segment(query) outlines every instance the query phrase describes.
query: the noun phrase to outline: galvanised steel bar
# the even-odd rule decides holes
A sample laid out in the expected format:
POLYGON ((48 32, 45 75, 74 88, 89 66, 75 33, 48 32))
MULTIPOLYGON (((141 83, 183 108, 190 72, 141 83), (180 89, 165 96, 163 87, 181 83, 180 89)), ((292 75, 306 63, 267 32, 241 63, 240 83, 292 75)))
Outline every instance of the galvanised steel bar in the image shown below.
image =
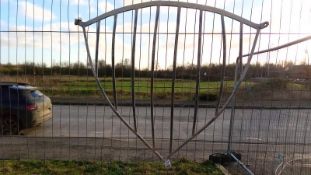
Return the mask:
MULTIPOLYGON (((241 57, 243 53, 243 23, 240 23, 240 28, 239 43, 239 57, 241 57)), ((242 71, 242 59, 239 59, 238 64, 240 65, 238 65, 240 70, 238 71, 242 71)))
POLYGON ((115 64, 115 37, 116 33, 117 19, 117 15, 114 15, 113 33, 112 38, 112 48, 111 52, 112 52, 111 54, 112 58, 111 56, 112 62, 111 61, 112 71, 112 82, 113 90, 112 89, 113 94, 114 106, 116 109, 118 105, 117 104, 116 86, 116 81, 115 64))
POLYGON ((225 75, 226 61, 226 53, 227 49, 226 44, 226 34, 225 27, 224 16, 221 16, 222 35, 222 52, 223 60, 221 72, 220 82, 220 86, 217 105, 216 109, 216 113, 218 113, 218 110, 220 106, 221 101, 223 96, 224 80, 225 75))
MULTIPOLYGON (((228 56, 228 63, 230 63, 231 54, 232 48, 232 46, 233 42, 232 44, 233 36, 233 28, 234 20, 231 20, 230 39, 229 43, 228 56)), ((236 0, 233 1, 232 13, 236 14, 235 13, 236 7, 236 0)))
POLYGON ((165 52, 165 56, 166 54, 165 58, 165 62, 164 69, 167 69, 167 59, 168 47, 168 43, 169 29, 170 12, 170 7, 168 7, 167 10, 168 18, 167 16, 166 25, 166 37, 165 52))
POLYGON ((132 105, 132 109, 134 124, 134 128, 137 133, 137 127, 136 112, 135 95, 135 58, 136 42, 137 24, 138 13, 138 9, 135 10, 134 25, 134 30, 132 42, 131 61, 131 93, 132 105))
POLYGON ((243 168, 246 172, 247 173, 250 175, 254 175, 254 173, 242 162, 237 158, 236 158, 234 154, 230 153, 229 155, 243 168))
POLYGON ((155 141, 154 124, 154 73, 155 59, 155 55, 157 39, 157 33, 158 29, 159 17, 160 8, 158 5, 157 7, 155 20, 155 24, 153 36, 152 52, 151 73, 151 83, 150 92, 151 100, 150 98, 151 110, 151 127, 152 139, 153 149, 155 146, 155 141))
POLYGON ((179 8, 187 8, 200 10, 205 11, 207 11, 231 18, 244 24, 256 29, 262 29, 268 26, 268 22, 266 22, 258 24, 252 22, 246 19, 232 13, 228 12, 224 10, 209 6, 205 6, 200 4, 190 3, 185 2, 167 1, 149 1, 151 2, 146 2, 127 6, 110 11, 92 19, 86 22, 82 22, 81 20, 76 20, 76 25, 84 26, 85 27, 97 22, 98 21, 114 15, 128 11, 149 7, 156 6, 171 6, 179 8))
POLYGON ((95 51, 95 68, 97 76, 98 76, 98 54, 99 40, 100 25, 101 21, 99 21, 97 22, 96 35, 96 44, 95 48, 96 46, 95 51))
MULTIPOLYGON (((255 52, 254 51, 254 55, 270 52, 279 50, 281 49, 290 47, 290 46, 298 44, 306 41, 311 40, 311 35, 309 36, 308 36, 301 38, 297 40, 295 40, 291 42, 275 47, 259 51, 255 52)), ((250 54, 251 53, 242 55, 242 57, 246 57, 250 55, 250 54)))
POLYGON ((96 28, 96 39, 95 54, 95 68, 97 76, 98 76, 98 53, 99 39, 100 25, 100 21, 99 21, 95 24, 97 25, 96 28))
MULTIPOLYGON (((187 36, 189 32, 188 25, 187 25, 189 20, 188 17, 189 19, 188 15, 186 15, 184 20, 185 20, 184 30, 183 35, 184 35, 184 39, 182 53, 182 64, 183 68, 185 65, 186 49, 186 45, 187 41, 186 43, 188 37, 187 36)), ((188 138, 189 135, 189 125, 191 124, 189 124, 191 120, 190 117, 190 110, 189 108, 187 117, 187 121, 186 134, 188 138)), ((187 83, 182 83, 182 88, 183 90, 186 86, 184 85, 187 83)), ((187 157, 188 149, 188 147, 185 148, 186 153, 186 157, 187 157)), ((188 14, 189 10, 190 9, 185 9, 185 13, 188 14)), ((180 143, 181 142, 177 142, 178 146, 180 143)), ((182 80, 184 77, 185 76, 182 76, 182 80)), ((195 33, 195 31, 192 32, 195 33)), ((181 31, 180 34, 182 33, 181 31)), ((179 124, 180 126, 180 121, 179 124)))
MULTIPOLYGON (((212 63, 212 60, 214 52, 213 53, 214 38, 214 34, 211 35, 210 50, 211 50, 209 56, 209 65, 213 64, 212 63)), ((214 12, 212 20, 213 21, 212 24, 212 28, 211 33, 215 33, 215 19, 216 15, 214 12)), ((215 140, 215 136, 216 124, 214 123, 212 131, 212 138, 213 142, 215 140)), ((213 153, 214 151, 214 144, 212 144, 211 152, 213 153)), ((216 4, 217 0, 214 0, 213 6, 216 7, 216 4)), ((207 115, 206 114, 204 123, 206 123, 207 119, 207 115)), ((208 76, 212 73, 207 73, 207 77, 208 76)))
POLYGON ((192 136, 195 132, 196 125, 197 119, 199 98, 198 93, 199 95, 200 79, 201 63, 202 55, 202 51, 201 53, 202 47, 202 29, 203 11, 200 11, 199 22, 199 26, 198 41, 198 45, 197 62, 197 74, 196 81, 195 98, 194 115, 193 121, 192 134, 192 136))
MULTIPOLYGON (((50 33, 51 41, 50 43, 51 47, 51 51, 50 64, 53 65, 53 38, 54 40, 53 35, 54 34, 50 33)), ((54 117, 52 117, 52 137, 54 137, 54 117)), ((50 10, 53 11, 53 6, 54 2, 52 1, 51 3, 50 10)), ((50 22, 50 30, 52 30, 52 19, 50 22)), ((78 64, 80 61, 80 53, 78 56, 78 64)), ((79 32, 78 40, 80 44, 80 34, 79 32)), ((53 75, 53 69, 51 69, 50 74, 51 75, 53 75)), ((33 65, 35 62, 35 57, 33 57, 33 65)), ((80 50, 80 45, 79 43, 78 45, 78 50, 80 50)), ((33 43, 34 41, 34 33, 32 33, 33 35, 33 43)), ((53 93, 53 88, 51 89, 52 91, 53 93)), ((34 17, 34 13, 33 11, 33 15, 34 17)), ((9 37, 8 40, 9 41, 10 41, 9 37)), ((79 15, 79 10, 78 13, 79 15)), ((34 47, 32 48, 34 49, 34 47)), ((34 50, 33 51, 34 54, 34 50)), ((9 15, 8 16, 9 18, 9 15)), ((34 26, 34 23, 33 24, 34 26)), ((79 68, 80 70, 80 67, 79 68)), ((50 79, 51 81, 51 78, 50 79)), ((78 109, 79 111, 79 108, 78 109)))
POLYGON ((112 110, 125 126, 137 136, 145 145, 146 146, 160 159, 163 161, 166 161, 159 152, 152 148, 152 147, 140 134, 136 132, 134 128, 124 119, 118 111, 118 110, 112 107, 113 105, 109 99, 105 91, 104 91, 99 79, 95 74, 96 73, 95 70, 94 66, 92 62, 91 56, 88 43, 88 39, 86 33, 87 33, 84 26, 83 28, 82 26, 84 37, 87 53, 88 58, 91 66, 91 70, 94 77, 97 85, 101 90, 101 95, 105 98, 112 110))
MULTIPOLYGON (((244 24, 240 23, 240 28, 239 45, 239 59, 236 60, 235 74, 234 78, 234 82, 235 84, 238 79, 240 77, 238 77, 241 71, 242 66, 241 61, 243 59, 241 59, 243 48, 243 25, 244 24)), ((234 123, 235 113, 235 109, 236 97, 234 94, 234 97, 232 99, 232 103, 231 112, 229 128, 228 144, 227 151, 229 153, 231 153, 232 139, 232 135, 234 123)))
POLYGON ((170 121, 170 134, 169 149, 170 154, 172 151, 173 132, 174 124, 174 106, 175 90, 176 72, 177 53, 178 41, 179 34, 180 18, 180 14, 181 10, 180 6, 177 10, 177 16, 176 27, 175 40, 174 47, 173 64, 173 72, 172 79, 171 96, 171 104, 170 121))

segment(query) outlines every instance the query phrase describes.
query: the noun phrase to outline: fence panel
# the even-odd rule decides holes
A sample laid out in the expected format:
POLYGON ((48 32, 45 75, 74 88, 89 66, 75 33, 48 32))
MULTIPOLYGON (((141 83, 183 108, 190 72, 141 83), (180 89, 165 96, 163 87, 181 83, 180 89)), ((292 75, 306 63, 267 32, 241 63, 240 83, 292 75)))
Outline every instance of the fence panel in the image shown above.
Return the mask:
MULTIPOLYGON (((144 137, 147 142, 165 157, 206 124, 215 116, 215 112, 225 104, 235 86, 236 71, 240 72, 246 69, 247 57, 237 59, 238 55, 250 53, 256 34, 255 29, 219 14, 190 8, 164 7, 154 6, 120 13, 85 28, 93 64, 100 82, 112 103, 130 126, 144 137)), ((70 1, 47 0, 41 1, 4 1, 0 2, 0 84, 5 82, 26 83, 36 87, 52 101, 52 118, 34 127, 22 130, 19 135, 10 134, 0 136, 0 158, 4 160, 8 159, 71 160, 121 160, 125 161, 138 160, 159 160, 156 156, 121 122, 105 100, 100 97, 101 91, 96 84, 87 55, 82 28, 74 25, 74 19, 80 17, 86 21, 111 10, 134 4, 138 4, 142 1, 94 1, 90 0, 70 1)), ((310 2, 305 0, 293 1, 274 1, 270 0, 252 1, 218 1, 190 1, 189 2, 213 7, 232 13, 258 24, 268 21, 269 26, 261 30, 254 52, 273 48, 305 37, 306 41, 290 46, 254 55, 245 78, 233 99, 215 121, 201 133, 176 153, 171 159, 185 158, 198 161, 206 160, 213 153, 232 151, 240 152, 242 156, 241 160, 254 174, 310 174, 309 139, 310 124, 309 118, 311 93, 310 88, 310 68, 309 61, 311 45, 310 2)), ((7 93, 1 87, 1 118, 8 117, 10 122, 22 113, 15 114, 14 102, 5 107, 5 96, 14 92, 7 93)), ((9 130, 13 129, 14 123, 8 122, 9 130)), ((18 120, 16 127, 22 126, 23 122, 18 120)))

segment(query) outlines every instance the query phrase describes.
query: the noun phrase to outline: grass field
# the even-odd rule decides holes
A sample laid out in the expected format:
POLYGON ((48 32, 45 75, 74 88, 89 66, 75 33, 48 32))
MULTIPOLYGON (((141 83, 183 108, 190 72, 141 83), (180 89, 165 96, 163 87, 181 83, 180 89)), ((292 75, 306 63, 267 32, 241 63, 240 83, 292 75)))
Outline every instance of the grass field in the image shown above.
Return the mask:
MULTIPOLYGON (((64 75, 60 76, 3 76, 1 81, 25 82, 37 87, 43 92, 51 97, 60 97, 64 98, 77 97, 99 97, 100 92, 92 76, 68 76, 64 75)), ((260 97, 277 98, 286 98, 289 93, 296 92, 289 98, 295 98, 299 99, 308 97, 309 95, 305 93, 295 93, 298 92, 310 92, 310 87, 305 84, 297 83, 293 81, 280 79, 267 79, 269 80, 253 81, 244 81, 239 89, 244 92, 242 94, 245 98, 260 97), (271 94, 275 96, 276 97, 272 97, 271 94), (274 94, 278 94, 277 97, 274 94)), ((175 99, 188 101, 193 99, 195 92, 196 83, 195 80, 177 79, 175 85, 175 99)), ((156 99, 167 100, 171 99, 171 93, 172 83, 171 79, 155 79, 154 84, 154 96, 156 99)), ((135 95, 137 100, 150 100, 150 79, 146 78, 137 78, 135 81, 135 95)), ((129 100, 131 97, 131 78, 118 78, 116 81, 116 90, 118 99, 129 100)), ((207 94, 212 95, 218 98, 220 82, 216 81, 201 81, 199 93, 205 95, 207 94)), ((108 96, 112 97, 113 87, 111 76, 107 78, 100 78, 102 87, 104 88, 108 96)), ((232 90, 234 82, 232 81, 225 81, 224 90, 226 94, 230 93, 232 90)))
MULTIPOLYGON (((45 93, 50 96, 98 96, 99 94, 98 88, 93 77, 89 77, 83 76, 84 77, 72 76, 39 76, 35 77, 27 76, 21 77, 11 76, 7 76, 2 79, 5 81, 14 81, 30 83, 32 85, 36 86, 45 93)), ((183 80, 177 79, 175 85, 175 98, 187 100, 192 99, 193 95, 195 92, 196 83, 195 80, 183 80)), ((170 98, 172 83, 171 79, 155 79, 154 84, 154 91, 155 97, 162 99, 170 98)), ((150 97, 150 79, 144 78, 140 78, 135 80, 135 94, 138 99, 145 99, 150 97)), ((116 91, 118 95, 118 98, 129 99, 131 94, 131 78, 118 78, 116 81, 116 91)), ((212 82, 202 81, 200 84, 200 93, 218 94, 218 90, 221 82, 212 82)), ((100 78, 102 87, 104 88, 108 95, 112 96, 113 89, 112 78, 100 78)), ((226 81, 225 84, 226 89, 231 89, 233 86, 233 81, 226 81)))
POLYGON ((166 169, 161 162, 138 162, 126 163, 118 161, 111 162, 89 161, 57 161, 49 160, 43 161, 35 160, 35 161, 2 160, 0 163, 0 174, 17 174, 19 175, 28 174, 63 175, 94 174, 119 175, 127 174, 128 175, 134 174, 135 175, 163 175, 161 174, 170 175, 222 175, 222 172, 212 163, 208 161, 201 163, 194 162, 183 159, 172 162, 173 164, 172 168, 166 169))

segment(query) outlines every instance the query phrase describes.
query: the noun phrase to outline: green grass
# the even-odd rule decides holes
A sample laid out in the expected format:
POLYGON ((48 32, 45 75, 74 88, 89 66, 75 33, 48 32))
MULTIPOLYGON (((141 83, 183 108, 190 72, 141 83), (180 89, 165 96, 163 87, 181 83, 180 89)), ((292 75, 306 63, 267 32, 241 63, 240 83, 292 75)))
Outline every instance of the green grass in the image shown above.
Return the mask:
MULTIPOLYGON (((97 88, 96 84, 94 80, 85 81, 81 81, 77 80, 79 81, 69 81, 65 82, 65 81, 61 82, 55 87, 53 87, 53 91, 54 90, 78 91, 88 90, 93 91, 97 90, 97 88)), ((175 88, 177 92, 182 91, 191 92, 195 93, 195 81, 187 80, 177 80, 175 84, 175 88)), ((154 88, 156 91, 165 92, 170 92, 171 90, 172 85, 171 80, 166 79, 168 80, 155 80, 154 84, 154 88)), ((146 93, 150 93, 150 80, 142 79, 140 79, 135 81, 135 89, 137 92, 146 93)), ((117 91, 121 91, 130 92, 131 90, 131 83, 130 79, 123 79, 119 80, 119 78, 116 82, 116 89, 117 91)), ((220 83, 218 82, 201 82, 200 87, 203 91, 209 89, 214 90, 218 88, 220 83)), ((110 81, 104 81, 100 84, 108 91, 112 91, 113 87, 112 86, 112 82, 110 81)), ((230 81, 226 81, 228 87, 232 87, 234 82, 230 81)))
MULTIPOLYGON (((14 76, 6 76, 3 81, 13 81, 26 82, 38 87, 41 91, 49 96, 53 97, 62 96, 60 97, 83 96, 98 96, 100 93, 93 77, 81 76, 45 76, 43 77, 39 76, 35 77, 29 76, 18 77, 14 76)), ((177 79, 175 85, 175 98, 183 100, 191 100, 195 92, 196 83, 195 80, 185 80, 177 79)), ((154 79, 154 94, 156 98, 161 99, 170 99, 170 95, 172 86, 172 83, 171 79, 154 79)), ((145 100, 150 98, 150 88, 151 90, 150 78, 135 78, 135 91, 136 99, 140 99, 145 100)), ((130 99, 131 95, 131 78, 118 78, 116 81, 116 90, 118 95, 118 99, 130 99)), ((221 82, 213 82, 201 81, 200 86, 200 93, 218 94, 218 89, 221 82)), ((112 77, 106 78, 100 78, 102 86, 110 97, 112 94, 113 90, 112 77)), ((228 89, 231 89, 233 85, 233 81, 226 81, 224 86, 228 89)))
POLYGON ((166 169, 161 162, 126 162, 128 163, 117 161, 110 162, 92 161, 64 161, 48 160, 44 161, 36 160, 2 160, 0 163, 0 174, 16 174, 20 175, 27 174, 32 174, 59 175, 64 174, 68 175, 91 174, 124 175, 126 174, 131 175, 131 174, 138 175, 159 175, 163 174, 182 175, 222 175, 222 173, 212 162, 208 161, 203 163, 199 163, 191 161, 184 159, 173 161, 172 168, 166 169))
MULTIPOLYGON (((38 87, 44 93, 51 97, 71 98, 72 97, 92 97, 96 98, 101 96, 93 76, 43 76, 45 77, 39 76, 35 77, 31 76, 23 76, 19 77, 15 76, 4 76, 3 81, 13 81, 26 82, 38 87)), ((241 84, 240 90, 251 90, 250 93, 260 96, 265 94, 262 92, 271 91, 282 91, 286 92, 297 91, 306 91, 311 88, 305 84, 299 84, 293 81, 277 78, 268 80, 259 82, 246 81, 241 84)), ((194 80, 177 79, 175 83, 175 100, 188 101, 193 99, 195 93, 196 81, 194 80)), ((154 96, 156 100, 170 100, 171 97, 172 83, 171 79, 154 79, 154 96)), ((135 78, 135 95, 137 100, 149 100, 151 87, 150 78, 135 78)), ((117 78, 116 83, 117 100, 127 100, 131 99, 131 78, 117 78)), ((220 82, 218 81, 205 81, 201 80, 199 94, 205 95, 208 94, 212 96, 218 97, 220 82)), ((101 84, 108 96, 112 99, 113 88, 112 79, 110 76, 105 78, 100 78, 101 84)), ((229 94, 232 90, 234 81, 225 81, 224 88, 225 94, 229 94)))
MULTIPOLYGON (((62 81, 55 83, 55 85, 50 88, 43 85, 39 86, 43 92, 49 95, 54 96, 60 95, 71 96, 79 95, 80 96, 95 96, 99 94, 97 86, 94 80, 91 78, 88 80, 62 81)), ((195 92, 196 82, 193 80, 177 80, 175 84, 175 97, 185 99, 186 96, 190 100, 195 92)), ((158 79, 154 81, 154 93, 156 97, 163 99, 170 98, 172 84, 171 80, 167 79, 158 79)), ((135 94, 138 99, 145 99, 149 97, 151 88, 150 81, 149 79, 143 79, 135 79, 135 94)), ((131 92, 131 80, 128 78, 121 79, 117 79, 116 84, 116 88, 117 94, 125 99, 130 98, 131 92)), ((216 94, 220 84, 219 82, 210 82, 202 81, 200 85, 200 93, 207 93, 216 94)), ((112 95, 113 89, 112 82, 110 78, 101 82, 102 87, 104 88, 108 95, 112 95)), ((233 85, 233 81, 226 81, 225 86, 227 89, 231 89, 233 85)))

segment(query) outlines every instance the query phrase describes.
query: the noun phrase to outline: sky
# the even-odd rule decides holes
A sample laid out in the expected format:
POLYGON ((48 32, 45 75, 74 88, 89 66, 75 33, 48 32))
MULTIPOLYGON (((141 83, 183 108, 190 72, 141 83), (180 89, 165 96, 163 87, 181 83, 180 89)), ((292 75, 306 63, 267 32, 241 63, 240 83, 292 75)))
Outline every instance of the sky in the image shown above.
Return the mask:
MULTIPOLYGON (((0 0, 0 64, 17 64, 30 63, 50 65, 66 65, 78 62, 86 63, 87 59, 84 39, 80 27, 74 25, 74 19, 79 17, 85 21, 112 10, 124 6, 143 2, 139 0, 17 0, 0 0)), ((211 6, 228 11, 256 23, 267 21, 271 24, 262 31, 255 50, 271 48, 311 34, 311 0, 306 0, 189 0, 188 2, 211 6)), ((182 65, 196 64, 197 60, 199 21, 199 12, 191 9, 182 9, 178 41, 177 64, 182 65)), ((175 38, 177 9, 172 7, 161 7, 160 12, 159 28, 157 37, 156 60, 158 68, 170 68, 173 62, 174 44, 175 38)), ((139 68, 150 68, 153 32, 155 17, 155 7, 139 10, 136 43, 135 66, 139 68)), ((222 45, 220 16, 209 12, 204 12, 202 46, 202 64, 215 64, 222 63, 222 45)), ((282 63, 291 61, 297 64, 307 63, 311 53, 311 42, 310 41, 285 49, 253 57, 252 63, 282 63)), ((133 11, 118 15, 115 56, 117 63, 131 59, 131 55, 133 24, 133 11)), ((239 23, 225 17, 227 54, 227 63, 234 63, 239 51, 239 23)), ((111 46, 112 38, 113 16, 101 21, 101 30, 99 46, 99 59, 111 64, 111 46)), ((249 53, 255 31, 244 25, 243 46, 243 53, 249 53)), ((96 23, 88 27, 88 39, 93 59, 95 52, 95 36, 96 23)))

